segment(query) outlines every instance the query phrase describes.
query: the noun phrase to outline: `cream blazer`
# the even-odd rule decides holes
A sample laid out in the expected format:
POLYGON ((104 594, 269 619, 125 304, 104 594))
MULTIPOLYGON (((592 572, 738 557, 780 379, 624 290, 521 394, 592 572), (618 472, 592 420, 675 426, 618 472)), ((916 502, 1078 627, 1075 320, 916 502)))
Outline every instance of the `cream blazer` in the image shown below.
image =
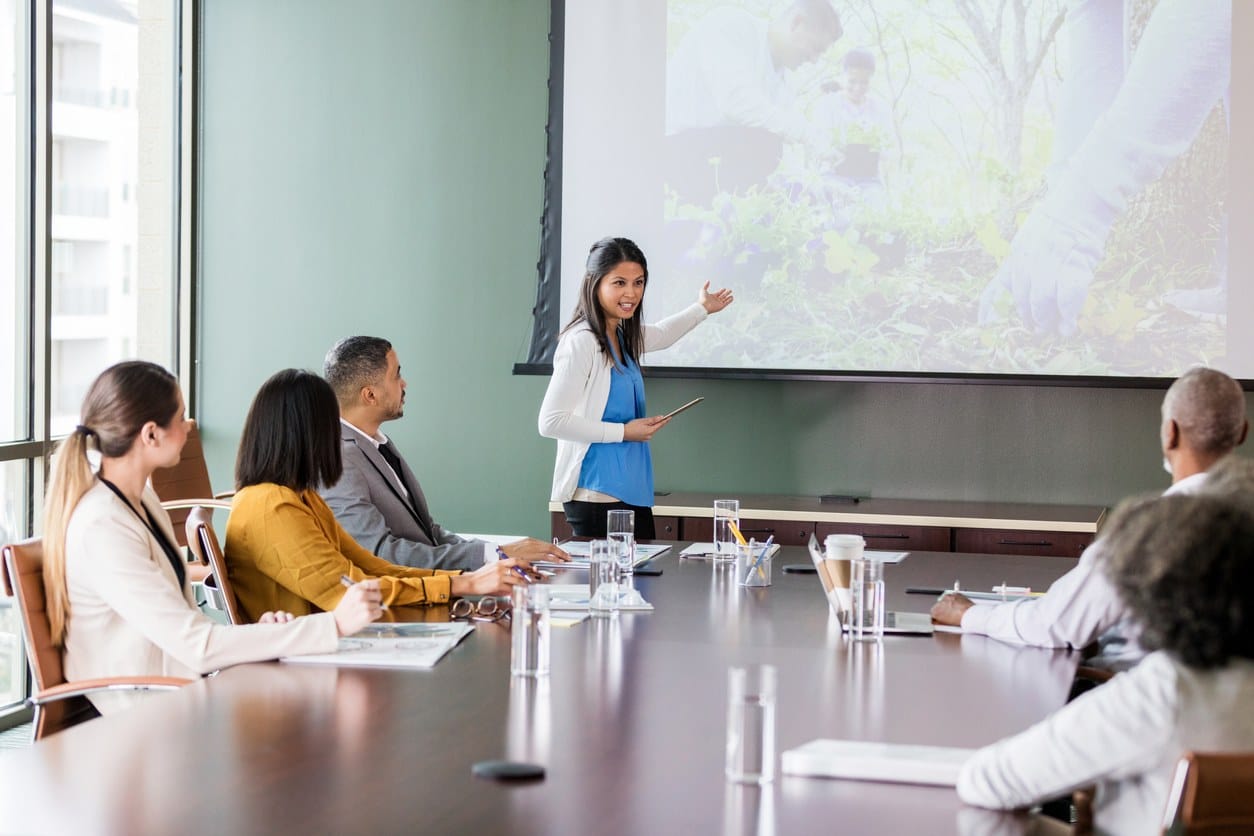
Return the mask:
MULTIPOLYGON (((553 373, 540 410, 538 426, 540 435, 558 440, 551 501, 564 502, 571 500, 577 485, 584 457, 591 443, 617 443, 623 440, 625 424, 601 421, 609 395, 612 364, 603 354, 593 332, 585 323, 568 331, 559 338, 553 362, 553 373)), ((687 308, 657 323, 643 326, 644 344, 642 354, 667 348, 702 322, 708 315, 704 307, 695 303, 687 308)))
MULTIPOLYGON (((281 656, 335 651, 338 631, 331 612, 304 617, 285 624, 221 625, 198 611, 189 584, 180 589, 173 569, 162 548, 139 518, 105 485, 98 482, 82 498, 72 514, 66 537, 66 571, 70 608, 63 663, 67 681, 114 676, 152 675, 193 677, 234 664, 272 659, 281 656)), ((100 713, 109 713, 142 699, 142 693, 111 692, 90 698, 100 713)), ((143 501, 164 533, 175 543, 171 522, 152 489, 146 488, 143 501)))

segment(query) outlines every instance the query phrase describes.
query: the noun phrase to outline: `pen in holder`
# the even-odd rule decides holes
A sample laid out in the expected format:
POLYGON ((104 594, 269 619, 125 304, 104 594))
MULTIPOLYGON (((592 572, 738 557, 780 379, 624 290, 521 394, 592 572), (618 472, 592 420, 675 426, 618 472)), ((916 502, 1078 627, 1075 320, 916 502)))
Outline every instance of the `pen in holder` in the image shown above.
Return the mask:
POLYGON ((751 539, 749 543, 736 545, 736 576, 738 584, 745 587, 766 587, 772 585, 771 539, 759 546, 751 539))

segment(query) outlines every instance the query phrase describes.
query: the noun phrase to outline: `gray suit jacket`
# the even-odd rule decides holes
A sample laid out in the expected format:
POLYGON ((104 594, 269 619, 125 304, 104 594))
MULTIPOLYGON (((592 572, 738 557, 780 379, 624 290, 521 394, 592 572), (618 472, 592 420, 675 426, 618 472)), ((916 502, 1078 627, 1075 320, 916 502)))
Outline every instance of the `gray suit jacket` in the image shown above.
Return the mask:
POLYGON ((378 556, 399 565, 443 569, 475 569, 483 565, 484 545, 481 541, 467 540, 445 530, 432 520, 421 486, 406 462, 401 457, 402 477, 411 490, 412 505, 403 496, 392 481, 388 464, 378 450, 352 430, 342 426, 343 475, 336 485, 321 488, 319 492, 345 530, 362 546, 378 556))

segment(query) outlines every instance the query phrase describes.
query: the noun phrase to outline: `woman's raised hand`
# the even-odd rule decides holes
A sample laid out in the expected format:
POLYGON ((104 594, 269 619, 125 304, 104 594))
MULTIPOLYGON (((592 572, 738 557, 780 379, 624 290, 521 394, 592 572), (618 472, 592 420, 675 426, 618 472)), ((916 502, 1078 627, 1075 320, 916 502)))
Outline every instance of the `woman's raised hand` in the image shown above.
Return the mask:
POLYGON ((711 292, 709 288, 711 283, 707 281, 700 290, 699 301, 706 311, 711 314, 716 313, 724 309, 735 300, 731 289, 724 288, 711 292))

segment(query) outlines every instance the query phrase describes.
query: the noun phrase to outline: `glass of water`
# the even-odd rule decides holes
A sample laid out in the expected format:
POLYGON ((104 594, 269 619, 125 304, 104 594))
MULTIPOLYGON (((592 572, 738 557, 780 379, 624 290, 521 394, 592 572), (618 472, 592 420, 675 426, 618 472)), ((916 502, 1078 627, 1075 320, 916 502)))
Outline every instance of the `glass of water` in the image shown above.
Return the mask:
POLYGON ((537 677, 548 676, 550 668, 550 610, 549 589, 542 585, 515 585, 512 592, 511 659, 511 673, 516 676, 537 677))
POLYGON ((615 549, 618 559, 623 583, 630 586, 633 574, 635 560, 634 517, 634 510, 617 509, 608 511, 607 526, 607 534, 611 547, 615 549))
POLYGON ((774 666, 764 664, 730 668, 728 674, 728 703, 725 772, 728 781, 737 783, 764 784, 772 782, 775 772, 775 734, 776 670, 774 666))
POLYGON ((589 611, 594 616, 609 616, 618 609, 620 598, 619 578, 620 572, 617 551, 614 545, 605 540, 595 540, 590 543, 589 562, 589 611))
POLYGON ((739 501, 735 499, 716 499, 713 503, 713 548, 715 560, 734 560, 736 555, 736 548, 738 540, 733 532, 739 528, 739 501))

